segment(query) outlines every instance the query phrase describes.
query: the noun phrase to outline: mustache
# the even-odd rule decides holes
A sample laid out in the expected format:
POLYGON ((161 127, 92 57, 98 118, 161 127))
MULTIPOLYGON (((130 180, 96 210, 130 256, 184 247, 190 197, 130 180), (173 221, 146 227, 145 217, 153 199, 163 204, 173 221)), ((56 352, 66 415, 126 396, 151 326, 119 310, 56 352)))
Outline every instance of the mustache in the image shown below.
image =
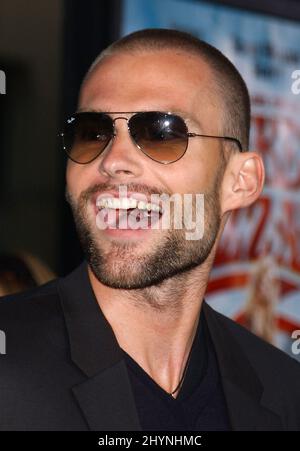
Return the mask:
MULTIPOLYGON (((78 199, 78 203, 87 203, 91 196, 99 192, 108 191, 119 191, 120 187, 126 187, 128 192, 136 192, 141 193, 147 196, 151 196, 153 194, 158 194, 160 195, 165 194, 172 195, 172 193, 162 189, 155 186, 150 186, 145 184, 139 183, 132 183, 121 183, 117 184, 105 183, 99 183, 91 186, 81 192, 78 199)), ((67 185, 66 187, 65 194, 65 199, 70 205, 74 205, 74 199, 67 185)))

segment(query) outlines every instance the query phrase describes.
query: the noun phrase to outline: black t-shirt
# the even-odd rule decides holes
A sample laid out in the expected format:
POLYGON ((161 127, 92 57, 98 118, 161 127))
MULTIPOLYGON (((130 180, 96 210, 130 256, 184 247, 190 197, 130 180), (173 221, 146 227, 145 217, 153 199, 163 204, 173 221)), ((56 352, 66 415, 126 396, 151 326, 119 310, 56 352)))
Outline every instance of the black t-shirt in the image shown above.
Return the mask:
POLYGON ((193 343, 184 381, 176 398, 174 398, 157 384, 123 349, 138 413, 142 430, 149 431, 204 431, 231 430, 229 416, 223 391, 215 352, 203 314, 201 314, 198 326, 193 343))

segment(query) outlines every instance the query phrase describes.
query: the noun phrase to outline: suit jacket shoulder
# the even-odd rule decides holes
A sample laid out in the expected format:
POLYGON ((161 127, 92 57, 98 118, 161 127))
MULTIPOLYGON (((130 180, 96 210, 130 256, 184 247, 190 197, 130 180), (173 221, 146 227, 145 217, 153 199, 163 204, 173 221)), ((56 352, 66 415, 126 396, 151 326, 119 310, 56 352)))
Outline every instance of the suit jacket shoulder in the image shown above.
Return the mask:
POLYGON ((81 371, 72 362, 64 318, 61 309, 57 287, 57 279, 35 289, 19 294, 7 296, 0 299, 0 329, 5 335, 5 354, 0 354, 0 430, 8 431, 13 430, 88 430, 86 422, 76 402, 71 389, 85 379, 81 371))
POLYGON ((285 427, 300 430, 300 364, 296 360, 274 346, 266 342, 232 320, 217 312, 205 303, 204 308, 220 366, 220 370, 224 378, 242 389, 244 393, 257 396, 262 403, 282 417, 285 427))

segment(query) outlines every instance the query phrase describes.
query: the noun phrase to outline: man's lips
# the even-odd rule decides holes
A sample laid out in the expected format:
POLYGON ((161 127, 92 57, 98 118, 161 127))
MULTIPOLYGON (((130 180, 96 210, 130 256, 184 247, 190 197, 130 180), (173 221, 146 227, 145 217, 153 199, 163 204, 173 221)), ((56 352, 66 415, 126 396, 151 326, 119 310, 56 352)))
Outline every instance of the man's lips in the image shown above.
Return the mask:
POLYGON ((148 201, 147 197, 141 193, 129 193, 125 196, 119 196, 119 193, 111 192, 107 192, 97 195, 95 200, 96 220, 97 228, 103 230, 109 229, 126 230, 137 230, 155 228, 154 224, 157 224, 162 214, 162 209, 158 204, 159 195, 154 203, 152 195, 150 201, 148 201))
POLYGON ((159 211, 161 215, 163 212, 163 207, 162 202, 158 194, 153 194, 150 196, 137 192, 126 192, 126 195, 120 195, 120 193, 115 191, 108 191, 100 193, 96 193, 91 197, 91 201, 93 205, 95 210, 96 215, 100 209, 105 208, 124 209, 135 208, 139 208, 143 210, 154 211, 159 211), (120 201, 116 203, 115 199, 120 199, 120 201))
POLYGON ((109 229, 126 230, 130 230, 135 231, 144 229, 145 230, 152 228, 154 224, 158 222, 160 218, 159 212, 148 212, 144 210, 134 209, 114 209, 116 210, 103 208, 97 213, 96 220, 97 228, 103 230, 109 229))

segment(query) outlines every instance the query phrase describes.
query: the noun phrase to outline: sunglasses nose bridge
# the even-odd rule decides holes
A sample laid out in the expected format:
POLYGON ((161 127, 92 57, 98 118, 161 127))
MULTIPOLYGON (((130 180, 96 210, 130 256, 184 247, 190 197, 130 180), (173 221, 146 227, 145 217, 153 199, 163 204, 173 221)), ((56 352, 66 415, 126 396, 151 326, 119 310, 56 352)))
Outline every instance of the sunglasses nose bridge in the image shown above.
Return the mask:
POLYGON ((113 129, 113 137, 116 137, 116 128, 115 124, 117 120, 121 119, 126 121, 127 123, 127 127, 129 132, 128 121, 130 120, 126 117, 122 116, 118 116, 112 119, 113 129))
POLYGON ((127 126, 127 130, 129 134, 130 138, 131 136, 129 122, 130 119, 128 117, 124 116, 118 116, 114 118, 111 118, 112 123, 113 127, 113 133, 112 138, 116 138, 117 134, 116 128, 115 124, 118 119, 121 119, 126 121, 127 126))
POLYGON ((125 120, 126 120, 127 124, 129 119, 127 117, 121 116, 117 116, 119 117, 116 117, 112 119, 113 126, 115 129, 115 122, 120 119, 125 120))

